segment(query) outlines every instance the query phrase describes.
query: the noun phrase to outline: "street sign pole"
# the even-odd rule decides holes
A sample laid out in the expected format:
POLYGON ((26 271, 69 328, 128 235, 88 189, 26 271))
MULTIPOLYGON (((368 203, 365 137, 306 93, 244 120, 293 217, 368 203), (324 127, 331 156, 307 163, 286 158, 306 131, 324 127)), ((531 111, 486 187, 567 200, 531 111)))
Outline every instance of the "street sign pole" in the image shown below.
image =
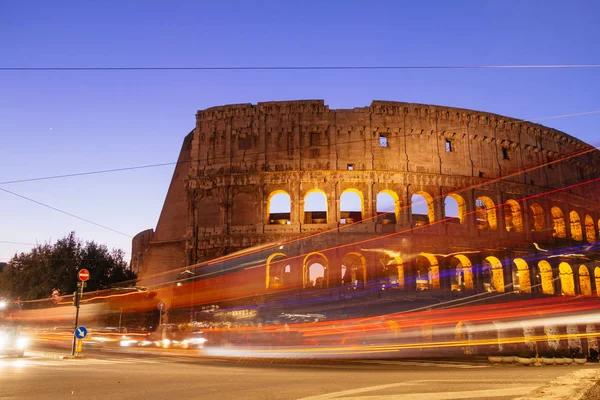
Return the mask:
POLYGON ((79 310, 80 306, 80 301, 82 298, 83 293, 83 289, 85 282, 78 282, 78 289, 75 293, 75 294, 77 298, 75 301, 76 307, 76 313, 74 326, 74 330, 72 348, 71 355, 73 356, 75 355, 77 340, 75 332, 78 327, 79 310))
POLYGON ((78 282, 78 290, 74 293, 75 299, 74 299, 76 310, 73 339, 71 355, 74 356, 76 352, 77 346, 77 335, 79 312, 80 304, 83 294, 83 290, 90 275, 88 269, 81 269, 78 273, 78 278, 80 282, 78 282))

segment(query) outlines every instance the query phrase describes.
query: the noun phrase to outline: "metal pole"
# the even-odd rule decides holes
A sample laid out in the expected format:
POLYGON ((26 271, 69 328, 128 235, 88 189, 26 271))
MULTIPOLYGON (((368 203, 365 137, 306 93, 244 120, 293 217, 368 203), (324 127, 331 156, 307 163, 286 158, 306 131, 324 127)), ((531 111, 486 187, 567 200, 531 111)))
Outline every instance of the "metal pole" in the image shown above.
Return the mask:
POLYGON ((76 337, 75 333, 77 329, 78 325, 78 321, 79 313, 80 302, 82 298, 83 290, 83 282, 79 282, 78 285, 78 298, 76 304, 76 312, 74 329, 73 334, 73 338, 71 355, 73 356, 75 355, 76 343, 77 338, 76 337))
POLYGON ((119 333, 121 333, 121 329, 122 317, 122 306, 120 309, 119 324, 119 333))

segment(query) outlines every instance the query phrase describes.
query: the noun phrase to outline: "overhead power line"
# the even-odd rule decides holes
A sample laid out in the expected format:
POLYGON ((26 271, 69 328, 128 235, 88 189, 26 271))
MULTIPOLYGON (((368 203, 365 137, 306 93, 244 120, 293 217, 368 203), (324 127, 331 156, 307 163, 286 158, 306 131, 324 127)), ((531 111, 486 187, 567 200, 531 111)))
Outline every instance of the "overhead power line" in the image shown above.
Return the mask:
POLYGON ((36 200, 5 189, 0 187, 0 191, 7 193, 20 198, 34 203, 61 213, 83 221, 102 228, 119 234, 131 238, 131 235, 124 233, 106 226, 68 212, 57 208, 36 200))
MULTIPOLYGON (((102 174, 106 173, 119 172, 142 169, 170 166, 193 162, 190 160, 178 161, 148 164, 125 167, 98 170, 46 176, 5 181, 0 182, 0 185, 4 185, 56 179, 102 174)), ((600 114, 600 110, 591 111, 576 113, 565 114, 553 116, 537 118, 529 120, 515 120, 510 123, 530 122, 569 117, 587 115, 600 114)), ((364 139, 363 139, 336 142, 336 145, 341 145, 364 142, 364 139)), ((267 152, 263 151, 249 152, 244 153, 244 157, 247 157, 266 154, 267 152)), ((287 153, 289 149, 282 149, 268 152, 268 154, 287 153)), ((216 157, 212 159, 213 161, 220 160, 228 160, 232 157, 228 155, 226 156, 216 157)), ((321 144, 313 147, 327 147, 331 144, 321 144)), ((375 138, 371 140, 377 141, 380 138, 375 138)), ((419 136, 419 134, 412 134, 415 136, 419 136)), ((412 135, 402 135, 403 137, 412 135)))
POLYGON ((0 71, 183 71, 187 70, 192 71, 268 71, 279 70, 284 71, 309 70, 412 70, 416 69, 429 70, 478 69, 589 69, 600 68, 600 64, 539 64, 535 65, 386 65, 381 66, 373 65, 357 65, 353 66, 343 65, 331 65, 309 66, 295 65, 297 66, 177 66, 171 67, 149 66, 99 66, 83 67, 67 66, 51 67, 47 66, 31 67, 13 66, 15 67, 0 67, 0 71))

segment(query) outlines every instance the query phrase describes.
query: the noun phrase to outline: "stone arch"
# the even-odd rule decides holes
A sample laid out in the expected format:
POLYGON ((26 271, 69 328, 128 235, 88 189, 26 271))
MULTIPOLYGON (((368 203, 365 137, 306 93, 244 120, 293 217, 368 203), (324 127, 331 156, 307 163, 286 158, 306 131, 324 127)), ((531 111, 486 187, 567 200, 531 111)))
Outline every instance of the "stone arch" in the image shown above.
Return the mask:
POLYGON ((593 218, 588 214, 587 214, 584 219, 586 235, 586 239, 588 243, 595 243, 596 241, 596 232, 595 230, 593 218))
POLYGON ((530 214, 530 219, 532 223, 531 226, 531 230, 534 232, 542 232, 544 229, 544 213, 542 207, 538 203, 534 203, 529 206, 530 214))
POLYGON ((386 253, 380 261, 382 265, 384 280, 384 284, 389 285, 392 287, 396 287, 403 290, 405 286, 404 265, 401 257, 396 255, 390 255, 386 253))
POLYGON ((502 293, 505 291, 503 268, 501 261, 497 258, 493 256, 489 256, 484 259, 483 264, 484 280, 484 288, 488 291, 496 291, 502 293))
POLYGON ((545 260, 542 260, 538 262, 539 277, 541 281, 542 291, 543 294, 552 295, 555 293, 554 288, 554 281, 552 269, 551 265, 545 260))
POLYGON ((327 223, 327 197, 324 191, 317 189, 311 189, 304 195, 304 224, 312 224, 327 223))
POLYGON ((474 290, 474 286, 473 271, 472 264, 469 258, 461 254, 459 254, 452 257, 450 261, 450 265, 454 272, 450 275, 454 277, 451 289, 454 291, 467 290, 474 290))
POLYGON ((367 268, 365 256, 357 252, 348 252, 342 259, 342 283, 345 285, 351 285, 355 287, 361 286, 366 288, 367 284, 367 268))
POLYGON ((275 263, 273 263, 273 259, 277 257, 288 257, 283 253, 279 252, 270 255, 266 261, 266 269, 265 267, 266 275, 266 288, 274 287, 276 285, 283 284, 284 280, 283 276, 285 272, 285 265, 280 262, 275 265, 271 265, 275 263))
POLYGON ((505 217, 505 227, 508 232, 523 232, 523 220, 522 216, 521 207, 518 202, 512 199, 508 199, 505 203, 503 208, 505 217))
POLYGON ((379 217, 379 221, 384 224, 394 224, 398 223, 400 215, 400 207, 399 196, 395 192, 390 190, 384 189, 377 194, 376 201, 376 212, 379 217))
POLYGON ((488 230, 495 231, 497 227, 496 209, 495 204, 492 199, 486 196, 481 196, 477 198, 475 203, 476 207, 475 211, 477 224, 478 229, 483 230, 488 230))
POLYGON ((314 252, 307 254, 303 261, 303 288, 312 287, 327 287, 329 279, 329 264, 327 257, 321 253, 317 252, 314 252), (318 274, 311 276, 311 267, 316 267, 314 272, 318 274), (323 278, 320 280, 317 278, 323 278))
POLYGON ((220 226, 222 220, 220 203, 218 198, 211 196, 201 198, 197 203, 198 227, 213 227, 220 226))
POLYGON ((580 289, 580 293, 584 296, 592 296, 592 291, 590 275, 588 268, 584 265, 580 265, 578 272, 579 277, 580 289))
POLYGON ((597 296, 600 297, 600 267, 595 267, 594 270, 595 285, 596 293, 597 296))
POLYGON ((291 196, 286 191, 282 190, 275 190, 269 194, 267 201, 268 201, 268 220, 269 224, 289 224, 291 221, 291 196))
POLYGON ((529 266, 525 260, 521 258, 515 258, 513 261, 513 291, 519 291, 525 293, 531 293, 531 282, 529 266))
POLYGON ((575 296, 575 286, 572 268, 569 263, 564 262, 559 263, 559 274, 561 285, 562 294, 569 296, 575 296))
POLYGON ((445 218, 457 218, 461 224, 465 222, 466 210, 466 203, 463 197, 455 193, 452 193, 445 197, 444 204, 444 212, 445 218))
POLYGON ((420 253, 415 260, 416 282, 417 290, 425 290, 429 289, 434 290, 440 290, 440 269, 439 264, 435 255, 428 253, 420 253))
POLYGON ((575 210, 572 210, 569 214, 570 228, 572 240, 581 241, 583 240, 583 236, 581 222, 579 215, 575 210))
POLYGON ((255 215, 257 209, 255 196, 250 193, 242 192, 235 195, 232 202, 231 223, 233 225, 250 225, 256 222, 255 215))
POLYGON ((413 224, 417 226, 424 225, 429 223, 433 223, 435 219, 434 204, 432 196, 426 192, 422 191, 418 191, 411 195, 411 209, 413 224))
POLYGON ((563 213, 561 209, 554 205, 551 209, 551 213, 553 224, 553 237, 560 238, 566 238, 566 226, 563 213))
POLYGON ((344 190, 340 196, 340 223, 342 224, 359 222, 363 219, 364 211, 364 198, 362 192, 353 188, 349 188, 344 190))

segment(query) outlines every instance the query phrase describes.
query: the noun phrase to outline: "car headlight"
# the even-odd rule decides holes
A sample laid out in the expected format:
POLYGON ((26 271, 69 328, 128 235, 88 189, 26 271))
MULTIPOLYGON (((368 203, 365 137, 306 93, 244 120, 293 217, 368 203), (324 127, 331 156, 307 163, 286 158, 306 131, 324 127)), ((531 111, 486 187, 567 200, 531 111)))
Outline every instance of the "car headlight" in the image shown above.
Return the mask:
POLYGON ((4 336, 0 336, 0 350, 3 350, 6 346, 7 342, 7 338, 4 336))
POLYGON ((29 339, 25 337, 19 337, 16 342, 16 347, 21 350, 22 350, 26 349, 29 343, 29 339))

